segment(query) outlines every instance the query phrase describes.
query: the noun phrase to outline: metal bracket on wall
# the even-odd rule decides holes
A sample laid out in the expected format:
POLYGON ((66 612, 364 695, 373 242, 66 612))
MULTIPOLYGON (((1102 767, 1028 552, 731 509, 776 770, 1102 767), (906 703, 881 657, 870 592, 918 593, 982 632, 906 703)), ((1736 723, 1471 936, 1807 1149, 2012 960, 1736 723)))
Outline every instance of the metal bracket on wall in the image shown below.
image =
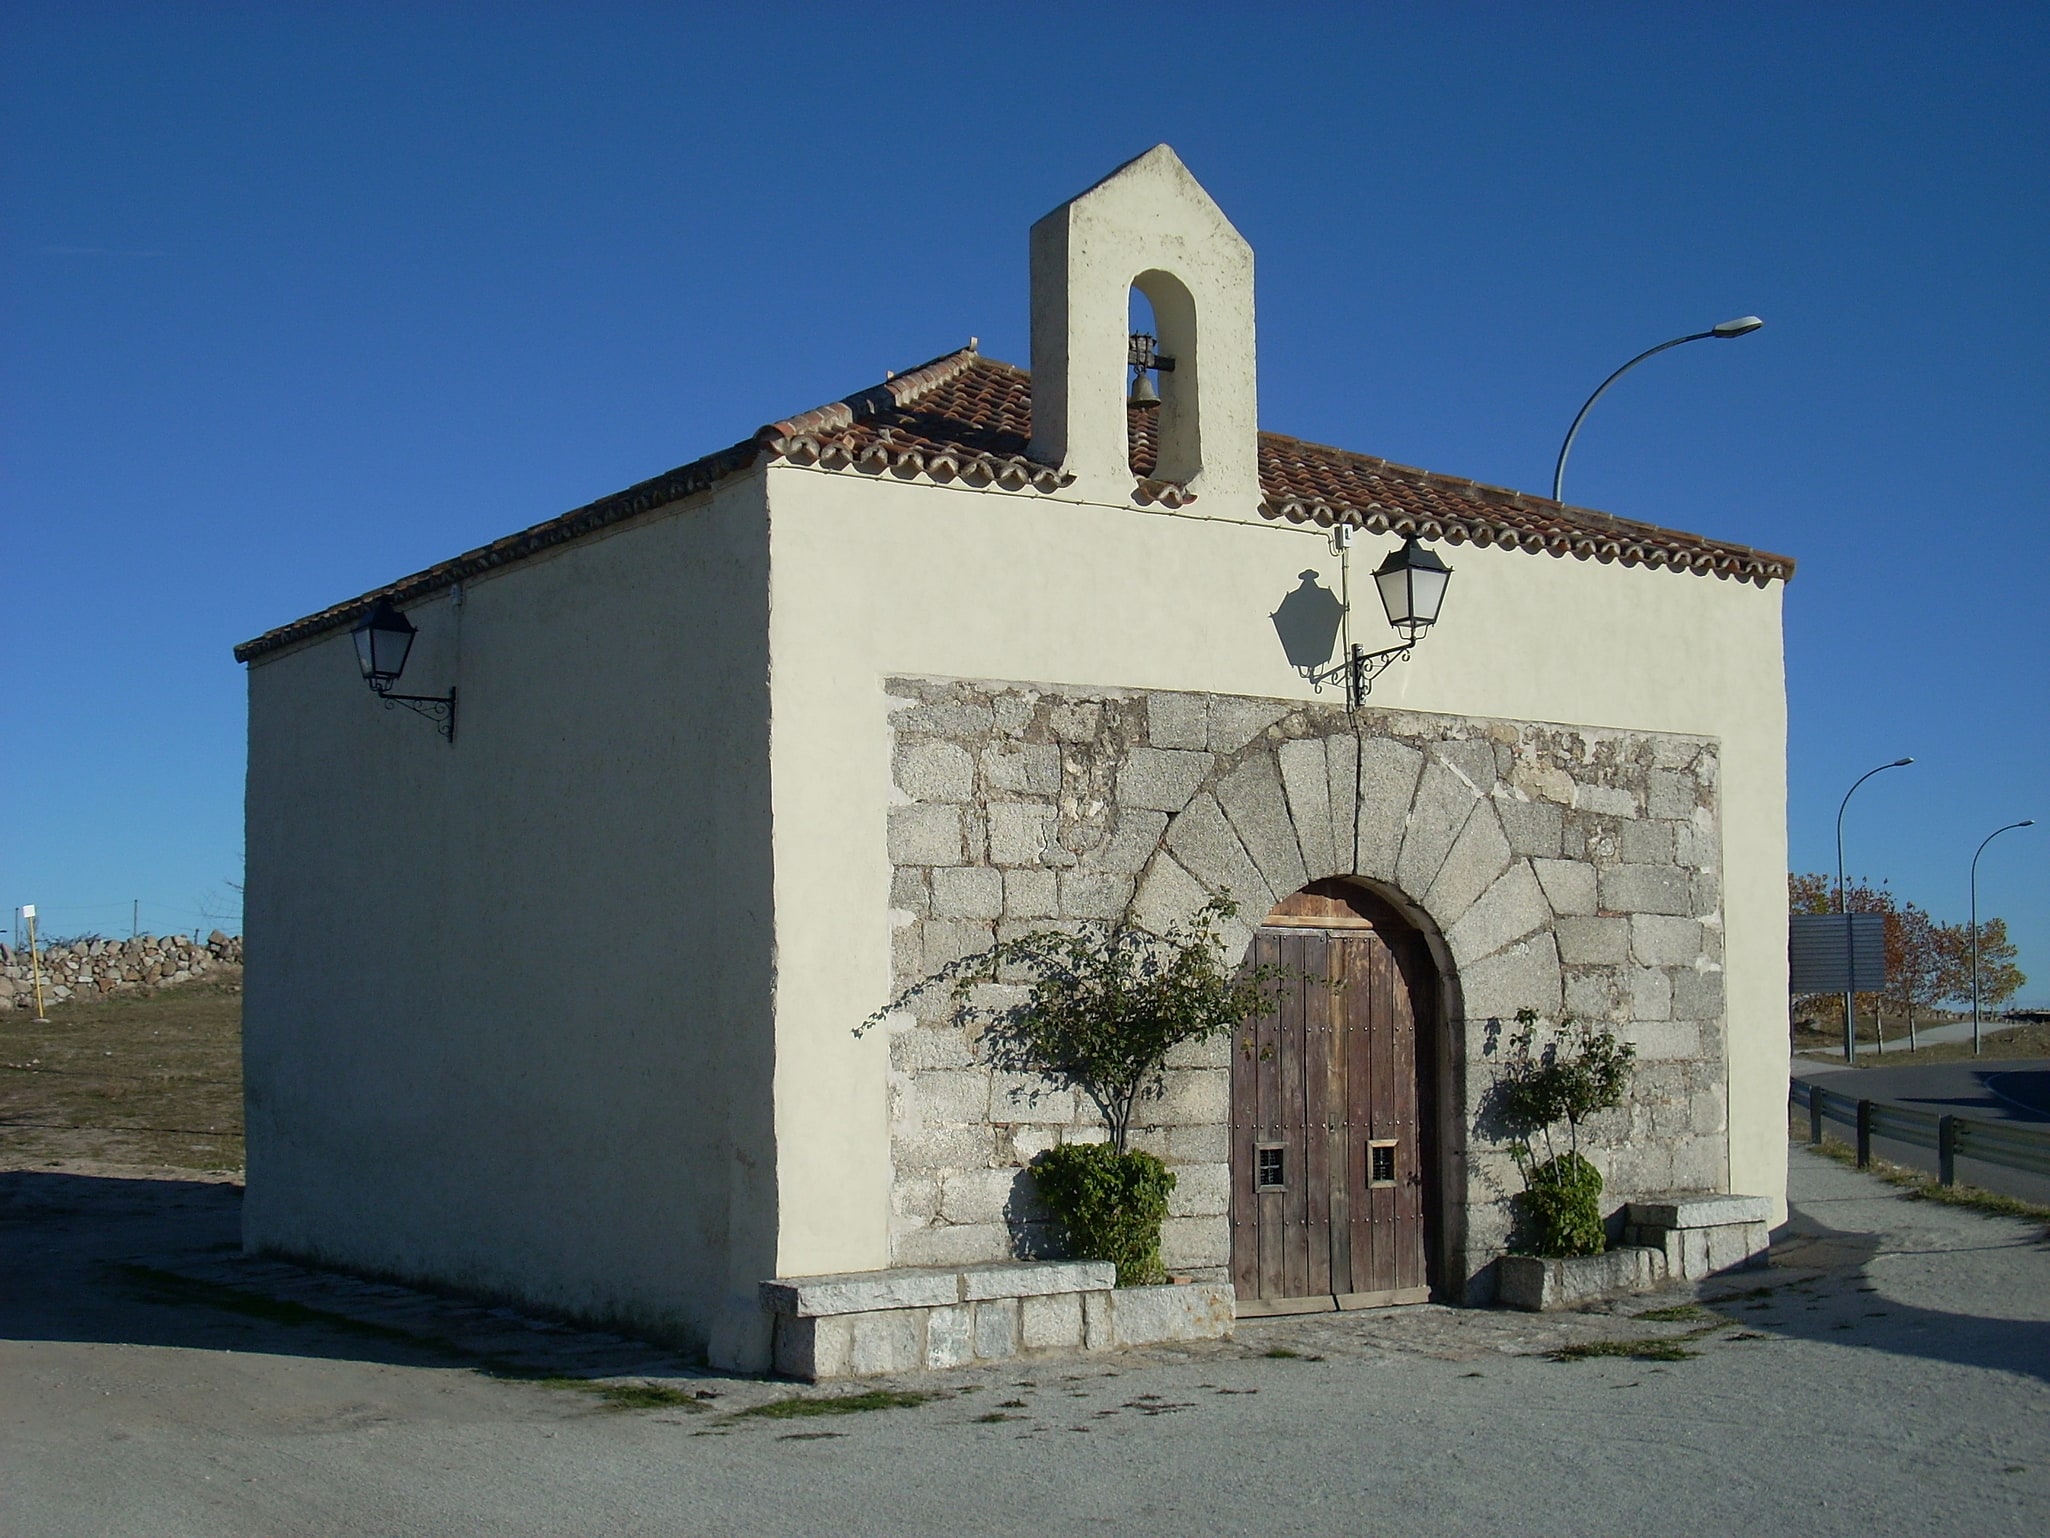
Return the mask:
POLYGON ((1352 646, 1347 657, 1329 667, 1306 675, 1313 687, 1320 688, 1327 684, 1343 681, 1346 687, 1348 708, 1357 708, 1371 690, 1373 681, 1395 663, 1408 659, 1415 643, 1407 643, 1370 653, 1357 645, 1352 646))
POLYGON ((417 696, 396 694, 383 690, 377 690, 374 682, 372 687, 388 709, 401 705, 435 722, 437 730, 452 747, 454 741, 456 720, 457 690, 453 684, 447 696, 417 696))

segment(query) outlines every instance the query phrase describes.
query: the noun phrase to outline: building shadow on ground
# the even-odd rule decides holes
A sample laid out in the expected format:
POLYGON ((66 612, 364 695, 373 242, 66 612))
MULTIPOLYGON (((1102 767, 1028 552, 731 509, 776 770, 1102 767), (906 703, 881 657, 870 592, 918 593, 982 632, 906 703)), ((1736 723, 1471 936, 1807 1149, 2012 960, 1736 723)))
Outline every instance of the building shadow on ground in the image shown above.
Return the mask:
POLYGON ((8 1237, 0 1252, 0 1340, 85 1342, 243 1352, 416 1366, 484 1365, 447 1345, 263 1296, 259 1291, 193 1281, 179 1271, 239 1256, 242 1187, 227 1181, 92 1175, 53 1171, 0 1171, 0 1228, 8 1237))
MULTIPOLYGON (((1794 1221, 1773 1245, 1773 1266, 1820 1270, 1824 1274, 1814 1282, 1775 1286, 1768 1298, 1754 1299, 1740 1289, 1744 1273, 1723 1277, 1731 1290, 1722 1297, 1740 1307, 1724 1310, 1748 1328, 1782 1337, 1972 1368, 2013 1372, 2050 1384, 2050 1321, 2009 1319, 1917 1306, 1888 1297, 1871 1275, 1872 1263, 1883 1255, 1911 1253, 1889 1248, 1892 1236, 1836 1230, 1799 1209, 1794 1221)), ((1991 1253, 2050 1249, 2050 1235, 2038 1234, 1974 1247, 1991 1253)))

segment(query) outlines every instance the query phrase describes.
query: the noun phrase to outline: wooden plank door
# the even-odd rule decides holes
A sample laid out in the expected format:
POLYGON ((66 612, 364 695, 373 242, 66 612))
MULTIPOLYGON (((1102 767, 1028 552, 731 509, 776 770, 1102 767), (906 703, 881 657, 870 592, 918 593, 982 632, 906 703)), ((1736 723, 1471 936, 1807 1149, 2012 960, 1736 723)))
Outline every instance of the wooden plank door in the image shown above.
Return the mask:
POLYGON ((1420 1302, 1428 1296, 1423 1228, 1425 1204, 1418 1094, 1416 1011, 1401 969, 1382 936, 1363 926, 1335 929, 1269 926, 1257 932, 1248 963, 1285 967, 1290 975, 1273 992, 1270 1012, 1244 1022, 1234 1038, 1231 1111, 1232 1277, 1244 1313, 1420 1302))

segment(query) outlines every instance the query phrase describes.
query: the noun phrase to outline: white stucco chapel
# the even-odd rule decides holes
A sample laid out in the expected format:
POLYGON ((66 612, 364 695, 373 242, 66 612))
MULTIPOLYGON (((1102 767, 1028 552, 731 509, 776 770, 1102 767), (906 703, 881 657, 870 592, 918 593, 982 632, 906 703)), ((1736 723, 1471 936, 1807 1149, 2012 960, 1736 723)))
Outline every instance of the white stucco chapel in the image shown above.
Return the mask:
POLYGON ((721 1367, 826 1376, 1211 1332, 1236 1313, 1494 1298, 1518 1177, 1480 1112, 1495 1045, 1519 1007, 1612 1025, 1639 1053, 1629 1102, 1593 1128, 1606 1205, 1738 1194, 1784 1214, 1786 897, 1783 557, 1260 430, 1252 249, 1170 149, 1157 146, 1030 227, 1031 370, 962 349, 763 428, 748 440, 249 641, 245 1041, 248 1249, 484 1295, 681 1344, 721 1367), (903 1009, 860 1035, 863 1018, 947 962, 1038 925, 1132 917, 1160 930, 1225 891, 1238 903, 1234 952, 1358 975, 1359 1043, 1314 1104, 1254 1026, 1178 1055, 1132 1137, 1177 1173, 1163 1256, 1185 1286, 1117 1301, 1097 1268, 1060 1260, 1025 1169, 1044 1148, 1104 1135, 1091 1104, 1060 1084, 994 1070, 946 1010, 903 1009), (1441 619, 1356 707, 1321 667, 1393 643, 1370 573, 1412 539, 1453 568, 1441 619), (382 602, 415 630, 393 710, 365 689, 351 631, 382 602), (1132 402, 1132 290, 1150 301, 1160 362, 1132 402), (598 941, 557 965, 546 941, 567 911, 598 941))

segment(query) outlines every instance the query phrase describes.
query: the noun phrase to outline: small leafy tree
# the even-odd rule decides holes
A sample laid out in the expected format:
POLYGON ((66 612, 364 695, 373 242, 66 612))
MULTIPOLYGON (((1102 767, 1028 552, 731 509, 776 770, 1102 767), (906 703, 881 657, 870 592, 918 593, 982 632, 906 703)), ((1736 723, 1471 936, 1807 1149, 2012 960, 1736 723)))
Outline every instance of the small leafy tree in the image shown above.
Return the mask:
POLYGON ((1588 1117, 1621 1104, 1634 1065, 1635 1049, 1606 1028, 1597 1029, 1565 1017, 1549 1039, 1538 1045, 1539 1015, 1528 1007, 1517 1010, 1517 1026, 1489 1097, 1495 1118, 1515 1139, 1513 1151, 1526 1186, 1525 1203, 1534 1230, 1536 1252, 1548 1256, 1594 1255, 1607 1247, 1599 1201, 1603 1183, 1600 1174, 1579 1150, 1579 1130, 1588 1117), (1567 1149, 1557 1150, 1552 1132, 1562 1120, 1567 1126, 1567 1149), (1532 1138, 1542 1140, 1545 1158, 1539 1160, 1532 1138))
POLYGON ((1239 911, 1228 895, 1220 895, 1159 935, 1140 928, 1129 917, 1073 930, 1039 929, 957 960, 910 988, 857 1028, 864 1032, 884 1015, 937 988, 947 988, 957 1017, 980 1025, 983 1056, 996 1068, 1042 1075, 1083 1092, 1099 1109, 1110 1134, 1108 1144, 1073 1144, 1047 1151, 1031 1166, 1039 1195, 1067 1232, 1071 1254, 1116 1262, 1120 1287, 1164 1280, 1159 1257, 1160 1232, 1176 1177, 1157 1158, 1126 1146, 1139 1102, 1161 1091, 1167 1055, 1179 1046, 1208 1039, 1271 1007, 1270 990, 1289 970, 1273 966, 1228 968, 1223 927, 1239 911), (1023 996, 1008 1004, 977 1007, 974 995, 987 984, 1021 983, 1023 996))
POLYGON ((1222 926, 1238 912, 1229 896, 1218 896, 1160 936, 1136 926, 1129 917, 1076 931, 1038 929, 950 965, 912 992, 943 982, 950 986, 958 1013, 983 1025, 983 1051, 996 1068, 1044 1075, 1083 1091, 1103 1115, 1113 1149, 1124 1151, 1139 1100, 1160 1090, 1165 1059, 1178 1046, 1208 1039, 1269 1008, 1268 991, 1286 970, 1268 965, 1233 971, 1227 967, 1222 926), (1011 1005, 978 1011, 969 1001, 978 986, 1022 979, 1026 996, 1011 1005))

